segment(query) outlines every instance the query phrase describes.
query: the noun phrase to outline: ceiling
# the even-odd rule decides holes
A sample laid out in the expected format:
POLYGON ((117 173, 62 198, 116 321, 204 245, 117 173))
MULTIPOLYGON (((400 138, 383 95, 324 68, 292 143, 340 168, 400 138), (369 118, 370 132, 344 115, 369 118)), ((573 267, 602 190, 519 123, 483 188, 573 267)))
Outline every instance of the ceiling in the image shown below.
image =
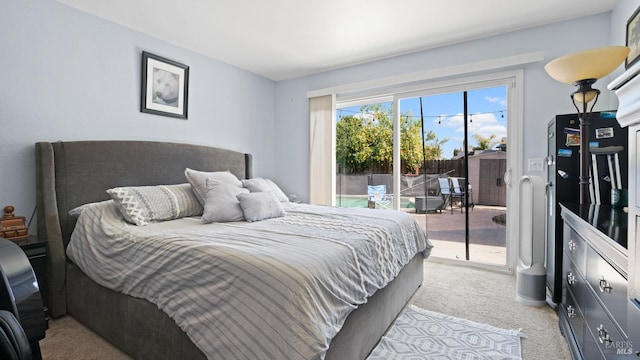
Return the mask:
POLYGON ((494 0, 234 0, 59 0, 59 2, 218 60, 274 80, 283 80, 348 66, 526 28, 610 11, 618 0, 540 0, 528 1, 494 0))

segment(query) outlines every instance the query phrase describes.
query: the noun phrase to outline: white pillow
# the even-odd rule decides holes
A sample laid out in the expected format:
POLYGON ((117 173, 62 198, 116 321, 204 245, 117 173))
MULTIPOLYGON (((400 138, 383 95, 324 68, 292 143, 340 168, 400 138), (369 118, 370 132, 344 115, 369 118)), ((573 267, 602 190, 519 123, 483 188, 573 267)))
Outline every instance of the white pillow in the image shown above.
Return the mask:
POLYGON ((198 171, 187 168, 185 170, 185 175, 188 181, 191 185, 196 197, 202 206, 204 206, 207 189, 206 179, 213 179, 222 182, 231 184, 242 188, 242 182, 233 174, 228 171, 208 172, 198 171))
POLYGON ((282 202, 289 202, 289 200, 285 193, 271 180, 258 177, 250 179, 242 179, 242 186, 248 189, 252 192, 265 192, 269 191, 273 192, 277 199, 282 202))
POLYGON ((202 214, 202 207, 196 198, 189 183, 174 185, 143 186, 135 187, 120 187, 108 189, 107 192, 115 202, 116 206, 126 220, 129 222, 139 226, 143 226, 153 222, 175 219, 202 214))
POLYGON ((222 222, 245 221, 244 215, 237 196, 249 192, 248 190, 238 186, 223 182, 211 179, 206 179, 207 188, 205 200, 204 211, 201 219, 203 223, 222 222))
POLYGON ((259 221, 267 219, 281 217, 285 216, 285 212, 282 204, 272 191, 265 192, 258 192, 246 193, 237 195, 241 207, 246 221, 251 222, 259 221))

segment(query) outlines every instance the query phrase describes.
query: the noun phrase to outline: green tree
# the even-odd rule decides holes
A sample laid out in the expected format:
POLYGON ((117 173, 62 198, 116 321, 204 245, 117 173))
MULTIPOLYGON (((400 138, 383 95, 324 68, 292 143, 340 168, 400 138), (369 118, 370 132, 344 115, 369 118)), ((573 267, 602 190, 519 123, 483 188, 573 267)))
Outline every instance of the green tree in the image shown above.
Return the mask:
MULTIPOLYGON (((336 161, 348 172, 355 173, 367 171, 389 171, 393 162, 393 118, 391 109, 385 107, 381 104, 373 104, 361 107, 360 114, 346 116, 339 119, 336 125, 336 161)), ((410 113, 401 114, 400 128, 400 135, 401 161, 408 170, 413 171, 419 169, 423 162, 420 120, 413 119, 410 113)), ((448 139, 439 140, 434 132, 428 131, 425 135, 425 152, 428 159, 436 159, 442 156, 442 146, 448 139)))
POLYGON ((349 172, 357 172, 362 170, 366 161, 370 158, 371 149, 366 145, 364 128, 365 126, 362 119, 354 116, 347 116, 340 119, 336 125, 336 161, 349 172))
POLYGON ((473 134, 474 139, 476 140, 477 144, 479 144, 474 147, 475 150, 487 150, 491 149, 496 146, 499 142, 499 141, 495 139, 497 135, 493 134, 487 137, 485 137, 479 134, 473 134))
POLYGON ((423 152, 421 139, 420 135, 421 131, 420 123, 416 121, 412 121, 410 114, 403 114, 401 117, 401 135, 400 133, 401 143, 400 147, 401 155, 401 160, 407 170, 413 172, 421 167, 423 162, 423 152))
POLYGON ((392 143, 393 137, 393 125, 391 109, 385 109, 381 104, 365 105, 362 109, 368 114, 370 114, 370 122, 366 128, 368 143, 371 149, 371 157, 369 165, 387 170, 392 162, 393 156, 393 147, 392 143))

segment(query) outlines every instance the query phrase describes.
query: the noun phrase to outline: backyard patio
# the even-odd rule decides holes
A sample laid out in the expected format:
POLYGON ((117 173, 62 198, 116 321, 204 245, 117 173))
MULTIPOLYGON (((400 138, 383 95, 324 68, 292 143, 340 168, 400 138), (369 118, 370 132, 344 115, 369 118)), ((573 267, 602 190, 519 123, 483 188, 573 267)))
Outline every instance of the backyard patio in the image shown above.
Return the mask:
MULTIPOLYGON (((400 210, 412 214, 427 233, 435 247, 431 253, 435 257, 466 260, 465 242, 465 213, 454 203, 464 201, 464 195, 459 196, 453 191, 455 185, 460 189, 467 189, 465 178, 450 177, 445 174, 428 174, 424 176, 416 176, 402 175, 401 182, 400 210), (453 210, 448 206, 450 201, 454 202, 453 210), (459 180, 458 184, 453 184, 452 180, 459 180)), ((472 191, 470 198, 469 225, 470 251, 470 260, 475 262, 496 265, 506 265, 506 207, 498 201, 483 202, 480 192, 472 191)), ((393 208, 392 174, 346 175, 342 174, 337 181, 338 194, 336 198, 336 205, 344 207, 371 207, 387 209, 393 208), (362 194, 363 189, 368 189, 368 194, 362 194)), ((481 186, 477 185, 469 189, 477 189, 481 186)), ((470 183, 479 183, 477 179, 470 183)))
MULTIPOLYGON (((477 205, 469 213, 470 260, 482 263, 504 265, 506 261, 506 226, 502 223, 506 211, 506 207, 477 205)), ((465 259, 465 213, 454 207, 453 214, 447 208, 441 212, 430 212, 426 214, 426 224, 425 220, 425 214, 417 214, 414 209, 403 209, 403 211, 410 212, 426 232, 433 245, 432 256, 451 259, 465 259)))

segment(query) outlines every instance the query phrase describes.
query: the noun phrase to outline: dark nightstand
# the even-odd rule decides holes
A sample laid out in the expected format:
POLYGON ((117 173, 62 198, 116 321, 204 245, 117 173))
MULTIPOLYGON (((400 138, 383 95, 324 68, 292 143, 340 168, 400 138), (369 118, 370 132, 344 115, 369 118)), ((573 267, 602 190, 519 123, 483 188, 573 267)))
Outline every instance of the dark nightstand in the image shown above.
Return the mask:
POLYGON ((40 292, 46 315, 48 312, 48 306, 46 297, 47 291, 47 278, 46 274, 47 264, 47 257, 48 241, 44 240, 39 240, 37 236, 31 234, 29 238, 21 240, 15 241, 25 253, 32 267, 39 285, 40 292))

